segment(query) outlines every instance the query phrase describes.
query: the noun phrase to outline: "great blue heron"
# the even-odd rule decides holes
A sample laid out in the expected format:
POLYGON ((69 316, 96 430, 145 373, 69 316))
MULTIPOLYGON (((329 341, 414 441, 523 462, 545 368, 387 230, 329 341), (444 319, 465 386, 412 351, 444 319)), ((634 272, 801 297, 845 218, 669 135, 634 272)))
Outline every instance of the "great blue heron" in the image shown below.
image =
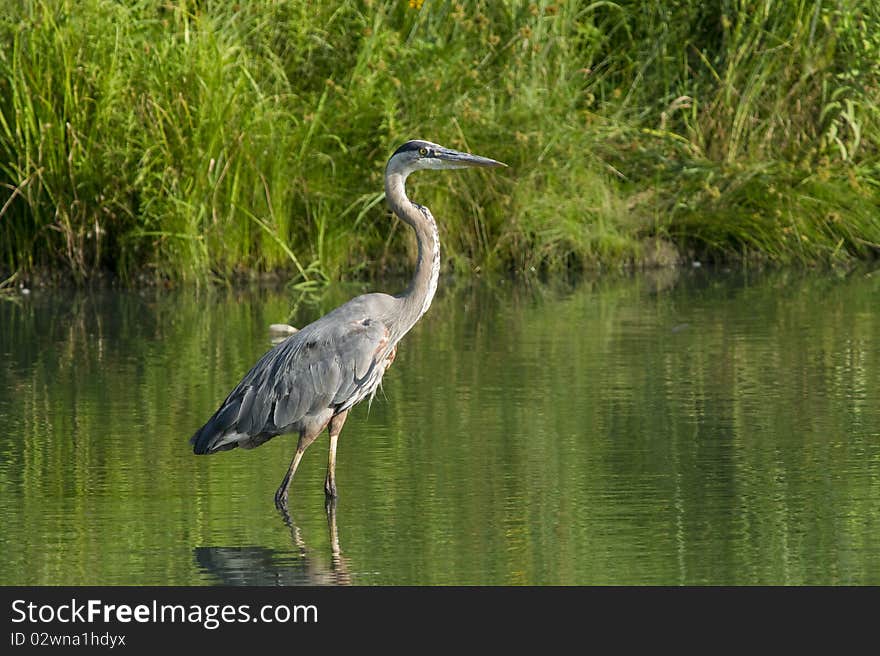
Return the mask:
POLYGON ((299 434, 297 446, 288 470, 274 497, 276 506, 286 509, 290 485, 305 450, 327 427, 330 432, 329 456, 324 488, 327 497, 336 497, 335 470, 337 441, 351 407, 374 394, 384 374, 394 359, 398 343, 428 309, 437 287, 440 264, 439 234, 430 210, 407 199, 404 181, 416 170, 506 166, 494 160, 449 149, 428 141, 412 140, 395 150, 385 169, 385 197, 392 211, 415 230, 418 248, 416 270, 407 290, 399 294, 370 293, 356 297, 301 329, 268 351, 237 385, 206 424, 191 437, 194 454, 207 454, 239 447, 251 449, 285 432, 299 434))

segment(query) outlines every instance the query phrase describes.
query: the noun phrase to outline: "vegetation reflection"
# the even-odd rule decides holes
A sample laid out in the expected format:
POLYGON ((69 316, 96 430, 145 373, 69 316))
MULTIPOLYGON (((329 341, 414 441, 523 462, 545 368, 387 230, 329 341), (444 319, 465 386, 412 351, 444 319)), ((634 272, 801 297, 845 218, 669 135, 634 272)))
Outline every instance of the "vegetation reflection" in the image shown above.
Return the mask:
MULTIPOLYGON (((447 280, 430 312, 404 345, 373 406, 353 412, 339 448, 340 501, 334 520, 344 538, 346 569, 354 583, 879 583, 880 407, 873 391, 880 386, 878 275, 862 271, 835 275, 667 272, 655 278, 516 285, 499 278, 475 283, 447 280)), ((280 322, 302 325, 361 289, 333 287, 319 297, 298 299, 281 290, 81 293, 62 296, 39 292, 17 303, 0 302, 0 417, 7 429, 0 438, 0 487, 3 497, 0 544, 8 560, 0 579, 4 584, 205 583, 246 579, 257 552, 239 553, 241 573, 206 576, 212 562, 231 558, 211 545, 267 549, 271 559, 301 557, 301 549, 272 509, 272 493, 292 447, 283 437, 258 449, 207 462, 192 457, 186 438, 270 342, 267 326, 280 322)), ((312 555, 335 553, 323 506, 324 457, 305 457, 290 506, 312 555)))

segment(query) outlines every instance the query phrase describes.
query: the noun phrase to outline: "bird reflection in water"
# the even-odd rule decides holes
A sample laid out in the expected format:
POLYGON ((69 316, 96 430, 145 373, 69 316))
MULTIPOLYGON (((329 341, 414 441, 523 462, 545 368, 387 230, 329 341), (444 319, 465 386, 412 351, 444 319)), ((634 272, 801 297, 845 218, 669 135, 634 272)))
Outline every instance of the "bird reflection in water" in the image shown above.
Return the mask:
POLYGON ((290 553, 262 546, 226 547, 194 547, 194 556, 201 571, 210 575, 219 585, 252 586, 295 586, 316 585, 327 586, 352 584, 347 562, 340 549, 336 517, 336 499, 328 499, 325 505, 331 554, 329 564, 309 548, 293 518, 287 510, 281 510, 282 520, 290 530, 293 549, 290 553))

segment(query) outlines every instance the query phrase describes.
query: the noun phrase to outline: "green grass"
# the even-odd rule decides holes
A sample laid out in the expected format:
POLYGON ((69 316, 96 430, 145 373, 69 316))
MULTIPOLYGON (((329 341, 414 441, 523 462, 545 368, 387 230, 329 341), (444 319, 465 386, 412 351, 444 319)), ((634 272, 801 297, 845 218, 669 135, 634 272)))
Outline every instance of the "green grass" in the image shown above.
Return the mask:
POLYGON ((0 272, 62 271, 81 281, 106 270, 121 277, 203 280, 278 271, 305 284, 406 269, 414 249, 407 231, 389 216, 381 197, 383 165, 389 153, 406 138, 425 138, 506 161, 510 170, 414 176, 409 191, 439 218, 447 266, 457 270, 561 270, 650 264, 660 241, 694 257, 817 264, 877 256, 880 243, 880 7, 869 1, 773 3, 769 0, 580 2, 351 0, 339 3, 183 1, 27 0, 10 5, 0 22, 0 272))

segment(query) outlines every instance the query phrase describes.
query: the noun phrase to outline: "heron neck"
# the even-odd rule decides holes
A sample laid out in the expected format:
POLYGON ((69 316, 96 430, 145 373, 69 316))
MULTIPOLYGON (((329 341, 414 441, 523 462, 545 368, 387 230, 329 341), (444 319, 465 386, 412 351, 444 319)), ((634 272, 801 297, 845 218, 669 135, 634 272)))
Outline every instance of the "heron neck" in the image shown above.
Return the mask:
POLYGON ((405 192, 405 184, 406 176, 400 173, 392 173, 386 177, 386 199, 391 210, 415 231, 418 249, 416 268, 407 290, 398 296, 403 302, 403 309, 400 328, 400 337, 409 330, 428 309, 436 291, 439 276, 440 262, 440 249, 437 225, 429 210, 410 201, 405 192))

